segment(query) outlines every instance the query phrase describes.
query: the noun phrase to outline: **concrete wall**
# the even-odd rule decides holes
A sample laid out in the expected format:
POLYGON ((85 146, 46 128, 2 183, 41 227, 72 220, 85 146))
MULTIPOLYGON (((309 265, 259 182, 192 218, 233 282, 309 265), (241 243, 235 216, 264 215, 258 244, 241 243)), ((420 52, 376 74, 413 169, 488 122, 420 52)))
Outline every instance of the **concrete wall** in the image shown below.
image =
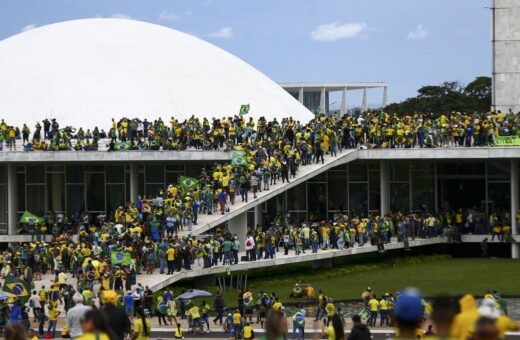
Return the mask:
POLYGON ((515 0, 495 0, 492 11, 494 27, 492 27, 493 53, 493 104, 496 109, 504 112, 512 109, 514 113, 520 111, 520 3, 515 0))

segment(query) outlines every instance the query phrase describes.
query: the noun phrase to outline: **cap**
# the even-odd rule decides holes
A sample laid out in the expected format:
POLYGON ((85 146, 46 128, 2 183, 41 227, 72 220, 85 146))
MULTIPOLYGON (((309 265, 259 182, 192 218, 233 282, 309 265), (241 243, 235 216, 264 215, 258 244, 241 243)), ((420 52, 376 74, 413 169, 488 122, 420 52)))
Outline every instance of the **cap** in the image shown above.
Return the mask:
POLYGON ((399 297, 395 305, 395 314, 398 319, 409 321, 416 321, 420 320, 423 316, 424 312, 424 307, 422 303, 422 297, 417 290, 413 289, 406 289, 399 297))

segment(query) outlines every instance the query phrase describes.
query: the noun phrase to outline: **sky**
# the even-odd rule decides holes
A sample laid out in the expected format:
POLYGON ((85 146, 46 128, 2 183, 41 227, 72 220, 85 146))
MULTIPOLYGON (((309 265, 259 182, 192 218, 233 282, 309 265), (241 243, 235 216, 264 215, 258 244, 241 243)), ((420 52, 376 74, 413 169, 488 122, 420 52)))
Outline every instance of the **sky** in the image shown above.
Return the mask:
MULTIPOLYGON (((0 0, 0 40, 36 27, 67 20, 96 17, 120 17, 155 23, 189 33, 214 44, 241 58, 278 82, 358 82, 385 81, 389 83, 388 97, 390 102, 400 101, 416 95, 417 89, 423 85, 438 84, 444 81, 459 81, 466 83, 481 75, 491 76, 490 13, 487 7, 490 0, 215 0, 0 0)), ((368 102, 373 105, 380 104, 383 91, 369 91, 368 102)), ((361 90, 349 94, 349 102, 361 102, 361 90)))

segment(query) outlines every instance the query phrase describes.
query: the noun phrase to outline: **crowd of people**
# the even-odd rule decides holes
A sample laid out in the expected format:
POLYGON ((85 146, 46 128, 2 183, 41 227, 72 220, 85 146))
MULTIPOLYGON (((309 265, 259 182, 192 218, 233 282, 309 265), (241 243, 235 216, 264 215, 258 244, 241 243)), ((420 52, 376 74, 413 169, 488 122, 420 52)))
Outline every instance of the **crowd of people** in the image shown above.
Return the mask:
MULTIPOLYGON (((190 335, 210 333, 210 327, 219 326, 232 339, 255 339, 255 329, 264 328, 266 339, 286 339, 292 335, 292 340, 309 338, 308 331, 312 328, 313 338, 327 337, 332 340, 347 338, 346 332, 349 327, 348 340, 366 340, 373 339, 369 328, 380 327, 387 329, 395 328, 396 338, 409 339, 433 339, 444 338, 465 340, 470 339, 490 340, 505 339, 506 332, 519 330, 518 324, 508 316, 507 301, 495 291, 488 290, 479 302, 470 293, 460 298, 441 296, 426 300, 416 289, 407 288, 399 292, 376 295, 369 286, 361 295, 365 307, 358 313, 346 312, 321 289, 316 297, 310 295, 308 286, 303 297, 309 301, 305 307, 301 302, 292 308, 286 307, 275 293, 239 291, 237 298, 237 306, 227 306, 221 293, 216 295, 211 306, 205 299, 200 302, 193 300, 176 300, 169 289, 156 297, 157 302, 155 307, 148 305, 146 300, 135 299, 138 288, 130 298, 119 298, 114 290, 100 290, 96 303, 83 293, 72 291, 65 303, 64 326, 60 336, 84 340, 123 340, 128 336, 134 339, 150 339, 152 331, 151 317, 157 315, 160 326, 163 319, 164 331, 171 333, 169 337, 179 339, 190 335)), ((53 338, 56 334, 56 321, 60 313, 49 294, 40 292, 32 295, 27 308, 18 299, 11 310, 3 303, 0 312, 10 314, 10 319, 1 325, 7 340, 27 339, 27 331, 31 340, 40 337, 53 338), (30 327, 30 310, 34 311, 34 320, 39 326, 38 331, 30 327), (49 325, 46 334, 44 330, 45 323, 49 325)))
POLYGON ((123 150, 183 150, 190 148, 207 150, 232 149, 239 145, 246 148, 263 143, 271 137, 270 142, 275 143, 287 138, 295 138, 306 147, 313 148, 311 135, 320 134, 324 142, 329 143, 332 149, 338 148, 374 147, 379 148, 469 146, 486 146, 495 145, 497 136, 515 136, 519 134, 520 120, 518 115, 511 112, 463 113, 459 112, 443 113, 414 113, 399 115, 381 111, 357 113, 353 115, 336 116, 318 115, 306 125, 290 119, 267 121, 262 118, 255 122, 252 117, 248 119, 240 115, 209 120, 205 118, 201 119, 193 116, 183 121, 171 116, 169 123, 160 118, 153 121, 130 118, 112 119, 111 126, 108 132, 95 126, 94 128, 63 126, 55 119, 46 119, 35 124, 33 130, 26 124, 20 127, 10 125, 2 119, 0 123, 0 150, 5 142, 8 150, 15 148, 17 140, 21 139, 25 151, 44 150, 58 151, 63 150, 78 150, 93 151, 98 150, 100 141, 108 140, 108 151, 114 151, 117 143, 124 143, 123 150))

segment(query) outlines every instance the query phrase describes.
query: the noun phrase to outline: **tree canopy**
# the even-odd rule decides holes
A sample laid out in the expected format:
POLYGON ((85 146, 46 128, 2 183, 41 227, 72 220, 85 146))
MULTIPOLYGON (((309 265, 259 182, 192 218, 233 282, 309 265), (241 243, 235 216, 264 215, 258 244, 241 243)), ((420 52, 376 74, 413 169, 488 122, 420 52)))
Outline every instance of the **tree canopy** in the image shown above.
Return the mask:
POLYGON ((491 77, 480 76, 465 86, 458 82, 445 82, 439 85, 429 85, 419 88, 417 97, 409 98, 399 103, 391 103, 384 109, 388 112, 404 113, 409 112, 426 112, 445 113, 454 111, 467 112, 486 112, 490 110, 491 104, 491 77))

